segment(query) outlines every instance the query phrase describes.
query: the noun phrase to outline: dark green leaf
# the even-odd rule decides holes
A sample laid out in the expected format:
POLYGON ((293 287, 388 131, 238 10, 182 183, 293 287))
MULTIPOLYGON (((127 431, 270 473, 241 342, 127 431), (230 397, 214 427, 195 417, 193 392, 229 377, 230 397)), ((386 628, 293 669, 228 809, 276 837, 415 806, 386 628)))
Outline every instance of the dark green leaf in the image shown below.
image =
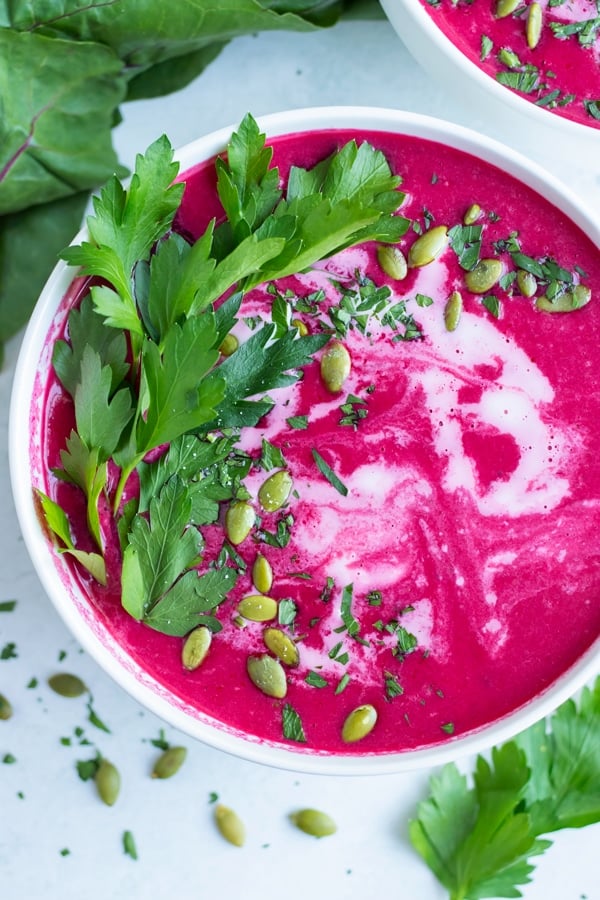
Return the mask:
POLYGON ((0 216, 0 343, 4 342, 19 330, 26 322, 51 271, 57 262, 59 253, 77 232, 80 226, 88 196, 88 191, 32 207, 17 213, 0 216))
POLYGON ((124 334, 104 325, 100 316, 95 313, 90 296, 86 294, 79 307, 70 311, 68 319, 69 341, 59 340, 54 343, 52 359, 54 369, 65 390, 73 397, 81 378, 82 359, 87 346, 96 352, 103 366, 109 366, 111 371, 111 381, 109 393, 113 393, 126 376, 129 370, 127 359, 127 342, 124 334))
POLYGON ((212 569, 201 576, 195 571, 190 571, 177 581, 144 618, 144 622, 152 628, 162 633, 182 637, 199 624, 199 616, 219 605, 235 585, 237 578, 236 572, 230 566, 218 570, 212 569))
POLYGON ((201 540, 199 532, 189 526, 191 511, 191 503, 186 485, 175 475, 151 502, 149 520, 139 515, 134 519, 128 545, 123 556, 122 581, 122 600, 124 608, 136 619, 141 620, 151 611, 154 605, 172 586, 177 579, 197 561, 201 540))
POLYGON ((107 46, 44 37, 36 33, 20 33, 10 29, 0 29, 0 97, 3 101, 0 125, 0 214, 9 213, 95 187, 105 181, 117 168, 117 160, 111 144, 111 128, 114 111, 124 97, 125 85, 121 62, 107 46))

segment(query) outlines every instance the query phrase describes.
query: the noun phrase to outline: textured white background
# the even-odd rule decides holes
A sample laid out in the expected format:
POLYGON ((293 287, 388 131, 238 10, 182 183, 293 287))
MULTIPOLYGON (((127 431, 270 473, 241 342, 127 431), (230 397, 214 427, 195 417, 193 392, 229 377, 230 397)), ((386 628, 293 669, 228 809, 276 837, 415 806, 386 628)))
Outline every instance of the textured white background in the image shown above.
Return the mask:
MULTIPOLYGON (((14 640, 19 658, 0 662, 0 691, 11 697, 15 711, 12 720, 0 723, 0 758, 10 751, 18 762, 0 766, 0 900, 124 900, 168 897, 205 898, 355 900, 380 896, 411 900, 443 900, 445 895, 407 842, 407 822, 426 789, 429 772, 392 777, 328 778, 270 770, 209 749, 167 728, 167 740, 189 747, 188 761, 177 777, 161 783, 148 778, 156 752, 147 741, 157 736, 162 723, 131 700, 76 645, 42 591, 19 534, 9 487, 7 452, 7 419, 12 376, 20 338, 8 345, 6 366, 0 374, 0 489, 3 523, 0 551, 0 600, 18 599, 16 612, 0 615, 0 646, 14 640), (92 784, 79 781, 74 761, 93 757, 95 747, 120 767, 124 788, 116 806, 109 809, 97 801, 92 784), (80 673, 93 692, 95 709, 111 728, 110 736, 88 724, 85 700, 65 700, 51 693, 44 680, 60 667, 80 673), (247 824, 248 838, 244 850, 225 844, 212 827, 209 792, 236 808, 247 824), (301 804, 324 808, 339 822, 339 834, 318 842, 291 828, 286 815, 301 804), (140 851, 137 863, 122 854, 121 833, 131 829, 140 851), (73 731, 82 726, 93 747, 81 746, 73 731), (33 677, 40 681, 37 689, 26 688, 33 677), (60 742, 70 736, 72 747, 60 742)), ((459 93, 435 83, 418 68, 386 21, 342 24, 329 31, 307 35, 271 34, 235 40, 193 85, 173 96, 128 105, 114 137, 124 163, 163 131, 176 147, 218 127, 237 124, 247 110, 257 115, 298 107, 337 104, 388 106, 431 114, 477 128, 527 151, 534 136, 521 129, 517 135, 461 104, 459 93)), ((600 900, 599 826, 557 835, 554 847, 539 861, 534 883, 523 891, 528 900, 600 900)), ((600 193, 598 164, 552 146, 533 151, 537 158, 599 209, 600 193)))

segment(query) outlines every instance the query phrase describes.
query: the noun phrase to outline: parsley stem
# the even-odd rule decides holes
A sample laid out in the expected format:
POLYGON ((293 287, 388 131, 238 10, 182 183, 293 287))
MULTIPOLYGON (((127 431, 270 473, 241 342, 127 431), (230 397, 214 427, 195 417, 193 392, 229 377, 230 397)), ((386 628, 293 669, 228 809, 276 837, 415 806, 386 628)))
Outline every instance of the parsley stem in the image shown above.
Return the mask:
POLYGON ((130 476, 143 458, 143 453, 135 457, 131 462, 122 468, 118 483, 116 489, 113 504, 113 514, 116 515, 118 511, 126 484, 130 476))

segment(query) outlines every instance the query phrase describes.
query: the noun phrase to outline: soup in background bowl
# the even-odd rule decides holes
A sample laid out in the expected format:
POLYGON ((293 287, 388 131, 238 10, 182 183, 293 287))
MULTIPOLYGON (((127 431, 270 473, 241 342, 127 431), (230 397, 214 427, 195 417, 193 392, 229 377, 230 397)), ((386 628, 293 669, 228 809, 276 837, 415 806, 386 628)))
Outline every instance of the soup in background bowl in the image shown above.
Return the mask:
POLYGON ((524 3, 507 0, 381 0, 381 5, 400 37, 421 65, 444 84, 446 89, 469 102, 482 121, 492 122, 505 141, 528 150, 547 151, 548 141, 553 141, 554 153, 575 160, 594 159, 600 146, 600 18, 595 0, 530 0, 524 3))
POLYGON ((596 385, 600 281, 600 227, 575 197, 540 168, 495 142, 446 122, 384 109, 328 108, 278 114, 212 134, 178 151, 177 186, 163 139, 140 161, 124 207, 114 183, 66 255, 84 271, 59 262, 40 298, 22 344, 11 407, 10 458, 14 496, 25 541, 48 596, 84 648, 139 702, 197 739, 248 759, 301 771, 349 774, 391 772, 432 765, 490 746, 525 728, 567 698, 597 670, 599 625, 600 403, 596 385), (137 194, 151 247, 124 280, 110 279, 102 245, 113 243, 136 261, 123 237, 137 194), (151 166, 160 187, 146 190, 145 174, 151 166), (119 229, 106 226, 106 216, 118 209, 119 229), (226 290, 230 272, 244 272, 226 290))

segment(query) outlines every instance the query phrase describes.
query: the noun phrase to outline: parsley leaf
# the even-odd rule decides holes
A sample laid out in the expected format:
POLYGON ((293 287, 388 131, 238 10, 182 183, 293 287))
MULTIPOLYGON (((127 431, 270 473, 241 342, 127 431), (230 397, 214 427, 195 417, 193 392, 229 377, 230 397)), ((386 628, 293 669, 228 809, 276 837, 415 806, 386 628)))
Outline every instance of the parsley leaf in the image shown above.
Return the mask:
POLYGON ((449 890, 451 900, 476 900, 487 897, 521 897, 518 886, 528 883, 533 869, 530 859, 552 845, 539 837, 565 827, 580 827, 600 821, 600 677, 592 687, 584 687, 578 703, 569 699, 549 719, 537 723, 511 741, 492 750, 491 761, 477 756, 472 788, 453 763, 448 765, 430 780, 431 796, 419 805, 417 817, 410 824, 410 840, 441 883, 449 890))
POLYGON ((144 155, 137 156, 134 174, 127 192, 114 175, 93 201, 94 215, 88 217, 87 223, 90 240, 64 250, 61 255, 69 264, 82 267, 84 273, 102 277, 113 286, 110 297, 98 288, 93 296, 96 308, 114 326, 138 332, 140 328, 132 287, 132 273, 137 260, 148 259, 154 245, 170 226, 180 203, 185 184, 172 184, 179 166, 172 159, 172 150, 166 137, 162 136, 149 147, 144 155))
POLYGON ((541 853, 548 846, 547 842, 537 841, 531 832, 529 815, 515 810, 524 793, 529 775, 524 753, 511 741, 503 747, 493 749, 491 764, 479 756, 474 777, 474 786, 468 789, 466 780, 453 764, 447 765, 440 775, 431 779, 431 798, 419 805, 419 817, 410 824, 410 840, 444 886, 449 890, 452 900, 502 896, 509 897, 519 896, 514 886, 528 883, 533 866, 529 862, 529 857, 541 853))
POLYGON ((584 687, 578 705, 572 699, 563 704, 552 717, 551 724, 541 721, 517 737, 516 741, 527 755, 532 772, 525 796, 535 834, 545 834, 563 828, 580 827, 600 821, 600 678, 593 687, 584 687))
POLYGON ((313 458, 319 470, 327 480, 342 496, 346 496, 349 493, 347 488, 316 449, 312 447, 311 451, 313 458))
POLYGON ((202 541, 200 533, 189 526, 191 511, 191 500, 183 482, 178 476, 173 476, 151 502, 149 519, 139 516, 134 519, 127 546, 123 555, 122 578, 122 602, 125 609, 137 620, 146 618, 160 599, 170 590, 177 579, 197 561, 202 541))

